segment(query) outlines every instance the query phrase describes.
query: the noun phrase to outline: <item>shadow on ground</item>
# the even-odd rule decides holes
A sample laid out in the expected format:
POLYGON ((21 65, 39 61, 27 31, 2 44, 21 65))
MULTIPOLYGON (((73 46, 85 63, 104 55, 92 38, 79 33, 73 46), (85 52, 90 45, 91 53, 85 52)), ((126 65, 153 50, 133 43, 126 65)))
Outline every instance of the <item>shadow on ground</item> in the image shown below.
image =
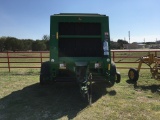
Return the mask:
MULTIPOLYGON (((88 103, 84 101, 79 91, 79 87, 76 84, 72 83, 57 83, 49 85, 41 86, 37 83, 27 87, 21 90, 13 92, 9 95, 1 99, 0 100, 0 119, 6 120, 4 119, 11 120, 15 119, 20 120, 22 119, 27 120, 25 119, 34 120, 38 120, 59 119, 63 117, 67 116, 68 119, 72 119, 77 116, 78 113, 87 107, 88 107, 88 103)), ((100 84, 96 84, 94 85, 93 86, 93 102, 95 102, 102 96, 107 94, 112 95, 116 95, 116 91, 112 91, 108 92, 105 85, 104 84, 98 85, 100 84)))
POLYGON ((130 80, 127 80, 125 81, 129 84, 133 84, 134 88, 136 89, 140 89, 145 91, 149 90, 153 93, 158 92, 160 92, 160 85, 153 84, 151 85, 137 85, 137 82, 134 82, 130 80))

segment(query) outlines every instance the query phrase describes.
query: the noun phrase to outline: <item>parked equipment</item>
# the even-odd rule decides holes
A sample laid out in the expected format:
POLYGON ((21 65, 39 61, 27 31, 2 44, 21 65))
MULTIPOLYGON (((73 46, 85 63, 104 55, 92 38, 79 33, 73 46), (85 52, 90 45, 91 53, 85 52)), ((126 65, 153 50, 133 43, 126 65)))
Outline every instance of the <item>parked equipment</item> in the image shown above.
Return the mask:
POLYGON ((116 65, 111 61, 110 42, 109 27, 109 23, 108 16, 104 15, 96 14, 55 14, 50 17, 50 60, 46 62, 42 63, 41 67, 40 78, 40 84, 44 84, 49 81, 60 82, 76 82, 79 84, 81 93, 88 101, 91 105, 92 91, 92 83, 96 81, 105 81, 106 85, 108 82, 112 87, 116 81, 118 84, 120 81, 120 73, 116 71, 116 65))
POLYGON ((152 74, 152 78, 156 79, 160 79, 160 57, 154 56, 154 54, 150 54, 149 52, 148 56, 142 57, 139 59, 139 62, 138 69, 130 68, 129 73, 128 71, 128 75, 129 79, 135 82, 137 82, 138 78, 139 78, 139 74, 142 64, 143 63, 144 63, 149 66, 151 74, 152 74))

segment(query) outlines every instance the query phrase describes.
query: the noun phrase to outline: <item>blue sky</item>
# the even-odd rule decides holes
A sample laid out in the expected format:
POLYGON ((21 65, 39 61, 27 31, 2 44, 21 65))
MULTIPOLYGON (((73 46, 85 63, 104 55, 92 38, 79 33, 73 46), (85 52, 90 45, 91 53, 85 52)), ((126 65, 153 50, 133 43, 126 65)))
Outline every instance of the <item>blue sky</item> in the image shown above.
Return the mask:
POLYGON ((105 14, 109 16, 110 26, 110 34, 111 40, 117 41, 117 39, 122 39, 129 40, 128 35, 128 31, 130 31, 130 42, 145 42, 160 40, 160 0, 0 0, 0 37, 5 36, 10 36, 22 39, 41 39, 43 35, 49 35, 50 27, 50 15, 61 13, 94 13, 105 14))

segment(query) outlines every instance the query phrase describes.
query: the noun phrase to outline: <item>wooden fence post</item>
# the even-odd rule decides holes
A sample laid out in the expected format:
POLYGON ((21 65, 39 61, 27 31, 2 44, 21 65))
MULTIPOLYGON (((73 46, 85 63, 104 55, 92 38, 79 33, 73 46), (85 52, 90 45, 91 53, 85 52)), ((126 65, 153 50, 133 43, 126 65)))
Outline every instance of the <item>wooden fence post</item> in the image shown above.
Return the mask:
POLYGON ((115 54, 114 53, 116 52, 112 51, 113 53, 113 60, 114 62, 115 54))
POLYGON ((8 63, 9 73, 10 71, 10 61, 9 56, 9 52, 7 50, 7 55, 8 63))
POLYGON ((157 51, 155 51, 155 55, 157 58, 157 51))
POLYGON ((42 65, 42 52, 40 52, 41 62, 42 65))

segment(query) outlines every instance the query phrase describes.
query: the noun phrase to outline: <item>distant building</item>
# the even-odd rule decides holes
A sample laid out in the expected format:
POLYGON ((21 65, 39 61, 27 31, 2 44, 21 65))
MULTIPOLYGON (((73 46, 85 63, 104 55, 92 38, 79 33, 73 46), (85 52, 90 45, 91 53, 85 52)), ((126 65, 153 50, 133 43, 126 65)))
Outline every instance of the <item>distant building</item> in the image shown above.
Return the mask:
POLYGON ((134 42, 130 44, 123 44, 124 49, 144 49, 146 45, 144 44, 140 44, 136 42, 134 42))
POLYGON ((160 40, 158 40, 157 39, 156 44, 160 44, 160 40))
POLYGON ((160 49, 160 40, 157 40, 155 43, 155 44, 150 45, 150 48, 153 49, 160 49))

